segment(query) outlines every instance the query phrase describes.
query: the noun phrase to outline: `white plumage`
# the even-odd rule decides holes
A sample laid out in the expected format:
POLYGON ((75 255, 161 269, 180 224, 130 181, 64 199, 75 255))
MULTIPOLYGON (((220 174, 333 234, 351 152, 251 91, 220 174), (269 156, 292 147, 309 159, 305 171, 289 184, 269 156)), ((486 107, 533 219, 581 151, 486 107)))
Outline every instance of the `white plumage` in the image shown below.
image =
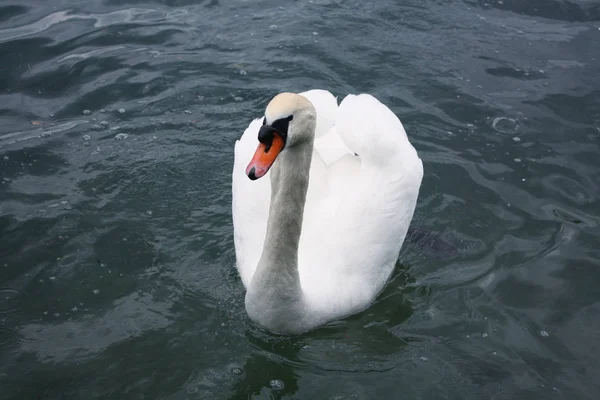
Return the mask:
MULTIPOLYGON (((309 182, 297 258, 297 264, 304 305, 304 321, 290 332, 305 331, 332 320, 358 312, 368 307, 387 282, 392 272, 414 212, 423 175, 423 166, 400 121, 390 110, 371 95, 347 95, 339 105, 331 93, 323 90, 313 90, 300 94, 312 103, 316 111, 316 128, 309 182)), ((257 134, 262 122, 260 118, 251 122, 235 146, 235 159, 232 177, 232 207, 237 265, 244 287, 249 288, 265 244, 271 196, 270 171, 264 178, 253 181, 246 176, 245 170, 258 144, 257 134)))

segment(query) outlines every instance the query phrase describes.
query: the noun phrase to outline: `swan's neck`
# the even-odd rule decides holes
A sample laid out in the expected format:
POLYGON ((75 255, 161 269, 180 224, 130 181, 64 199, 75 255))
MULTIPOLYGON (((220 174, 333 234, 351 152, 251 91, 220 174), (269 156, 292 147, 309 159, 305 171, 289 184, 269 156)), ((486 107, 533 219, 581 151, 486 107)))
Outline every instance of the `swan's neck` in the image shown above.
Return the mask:
POLYGON ((312 155, 313 141, 307 141, 283 151, 271 169, 271 201, 266 236, 261 257, 246 295, 246 308, 250 318, 273 331, 288 332, 296 332, 301 330, 306 315, 305 304, 298 269, 298 250, 303 220, 303 215, 309 181, 309 174, 312 155))

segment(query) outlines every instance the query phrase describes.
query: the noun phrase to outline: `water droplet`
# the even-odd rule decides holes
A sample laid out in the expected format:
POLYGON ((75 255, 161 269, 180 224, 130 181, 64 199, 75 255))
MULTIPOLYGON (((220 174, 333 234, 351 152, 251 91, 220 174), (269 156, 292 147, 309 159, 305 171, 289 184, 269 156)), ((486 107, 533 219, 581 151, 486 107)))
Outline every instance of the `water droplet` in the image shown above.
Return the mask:
POLYGON ((99 124, 95 124, 91 126, 91 130, 97 131, 102 129, 102 126, 98 125, 99 124))
POLYGON ((270 387, 274 390, 280 390, 284 389, 284 382, 278 379, 274 379, 269 382, 270 387))
POLYGON ((145 212, 147 213, 146 214, 150 216, 153 214, 153 211, 149 210, 145 212))
POLYGON ((276 71, 278 72, 282 72, 285 71, 281 68, 277 68, 276 71))
POLYGON ((422 356, 418 358, 423 362, 427 362, 428 360, 428 358, 424 356, 422 356))
POLYGON ((45 138, 51 136, 51 132, 42 132, 40 135, 41 138, 45 138))
POLYGON ((53 314, 55 317, 59 317, 60 315, 60 313, 55 313, 53 314))
POLYGON ((482 336, 483 338, 487 338, 488 336, 488 334, 487 333, 483 333, 482 336))
POLYGON ((241 375, 243 374, 243 370, 241 368, 235 367, 231 369, 231 372, 236 375, 241 375))
POLYGON ((190 115, 188 114, 192 114, 193 113, 189 110, 185 110, 184 113, 190 115))
POLYGON ((549 335, 549 333, 547 331, 543 330, 541 332, 540 330, 540 335, 543 337, 548 337, 549 335))
POLYGON ((117 111, 122 114, 125 113, 125 109, 123 108, 121 108, 117 111))
POLYGON ((3 159, 4 161, 8 161, 9 159, 9 157, 8 156, 4 156, 3 159))
POLYGON ((115 136, 115 139, 120 140, 124 140, 128 138, 129 136, 129 135, 124 133, 120 133, 115 136))
POLYGON ((56 277, 54 276, 52 276, 48 278, 50 279, 48 280, 52 281, 56 280, 56 277))
POLYGON ((276 31, 278 28, 278 26, 274 24, 272 25, 270 25, 269 28, 271 31, 276 31))
POLYGON ((516 136, 511 139, 515 142, 520 142, 521 140, 521 138, 516 136))
POLYGON ((243 101, 243 98, 238 96, 236 96, 235 98, 234 96, 234 101, 239 102, 243 101))
POLYGON ((242 69, 242 70, 239 71, 239 73, 240 75, 245 76, 247 75, 247 71, 246 71, 242 69))
POLYGON ((100 126, 101 125, 105 127, 109 125, 110 124, 106 121, 104 120, 100 122, 100 126))
POLYGON ((107 111, 104 109, 100 109, 99 111, 100 113, 104 113, 107 111))
POLYGON ((92 292, 93 294, 97 295, 101 292, 97 289, 94 289, 92 292))
POLYGON ((86 134, 87 135, 83 135, 82 138, 82 140, 87 141, 91 140, 92 139, 91 136, 86 134))
POLYGON ((492 120, 492 128, 498 132, 503 133, 513 133, 517 131, 519 127, 518 121, 512 118, 504 117, 497 117, 492 120))
POLYGON ((496 354, 497 356, 497 352, 494 351, 494 352, 491 353, 495 356, 496 354))
POLYGON ((83 115, 90 115, 91 113, 91 111, 87 109, 86 109, 82 111, 83 115))
POLYGON ((517 163, 520 163, 521 161, 521 159, 520 158, 516 158, 513 160, 517 163))
POLYGON ((313 36, 317 36, 320 34, 318 32, 314 31, 312 33, 313 36))
POLYGON ((75 306, 70 310, 73 312, 74 312, 78 311, 78 307, 76 306, 75 306))

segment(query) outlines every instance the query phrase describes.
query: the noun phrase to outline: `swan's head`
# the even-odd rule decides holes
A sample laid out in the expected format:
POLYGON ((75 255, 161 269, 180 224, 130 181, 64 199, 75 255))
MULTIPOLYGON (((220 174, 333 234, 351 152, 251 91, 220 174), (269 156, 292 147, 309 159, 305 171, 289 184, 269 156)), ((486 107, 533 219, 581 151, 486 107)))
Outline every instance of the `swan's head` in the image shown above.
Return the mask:
POLYGON ((259 144, 254 156, 246 168, 246 173, 251 180, 259 179, 266 174, 281 152, 305 142, 314 139, 316 112, 311 102, 304 97, 293 93, 280 93, 271 100, 267 106, 262 126, 259 131, 258 136, 259 144))

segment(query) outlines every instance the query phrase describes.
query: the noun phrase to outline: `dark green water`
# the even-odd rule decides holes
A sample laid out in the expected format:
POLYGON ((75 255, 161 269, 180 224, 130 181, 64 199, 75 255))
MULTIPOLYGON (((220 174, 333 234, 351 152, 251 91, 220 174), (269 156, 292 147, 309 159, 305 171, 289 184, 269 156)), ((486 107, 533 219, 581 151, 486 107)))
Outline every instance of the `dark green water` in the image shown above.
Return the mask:
POLYGON ((600 206, 600 5, 591 1, 355 1, 325 0, 282 2, 269 1, 5 0, 0 3, 0 393, 1 399, 596 399, 600 397, 600 206), (244 289, 235 269, 230 204, 230 189, 234 142, 275 93, 324 87, 341 98, 347 93, 369 92, 382 100, 401 118, 424 163, 425 175, 413 226, 392 281, 373 307, 360 314, 299 337, 277 337, 260 330, 247 319, 243 306, 244 289))

